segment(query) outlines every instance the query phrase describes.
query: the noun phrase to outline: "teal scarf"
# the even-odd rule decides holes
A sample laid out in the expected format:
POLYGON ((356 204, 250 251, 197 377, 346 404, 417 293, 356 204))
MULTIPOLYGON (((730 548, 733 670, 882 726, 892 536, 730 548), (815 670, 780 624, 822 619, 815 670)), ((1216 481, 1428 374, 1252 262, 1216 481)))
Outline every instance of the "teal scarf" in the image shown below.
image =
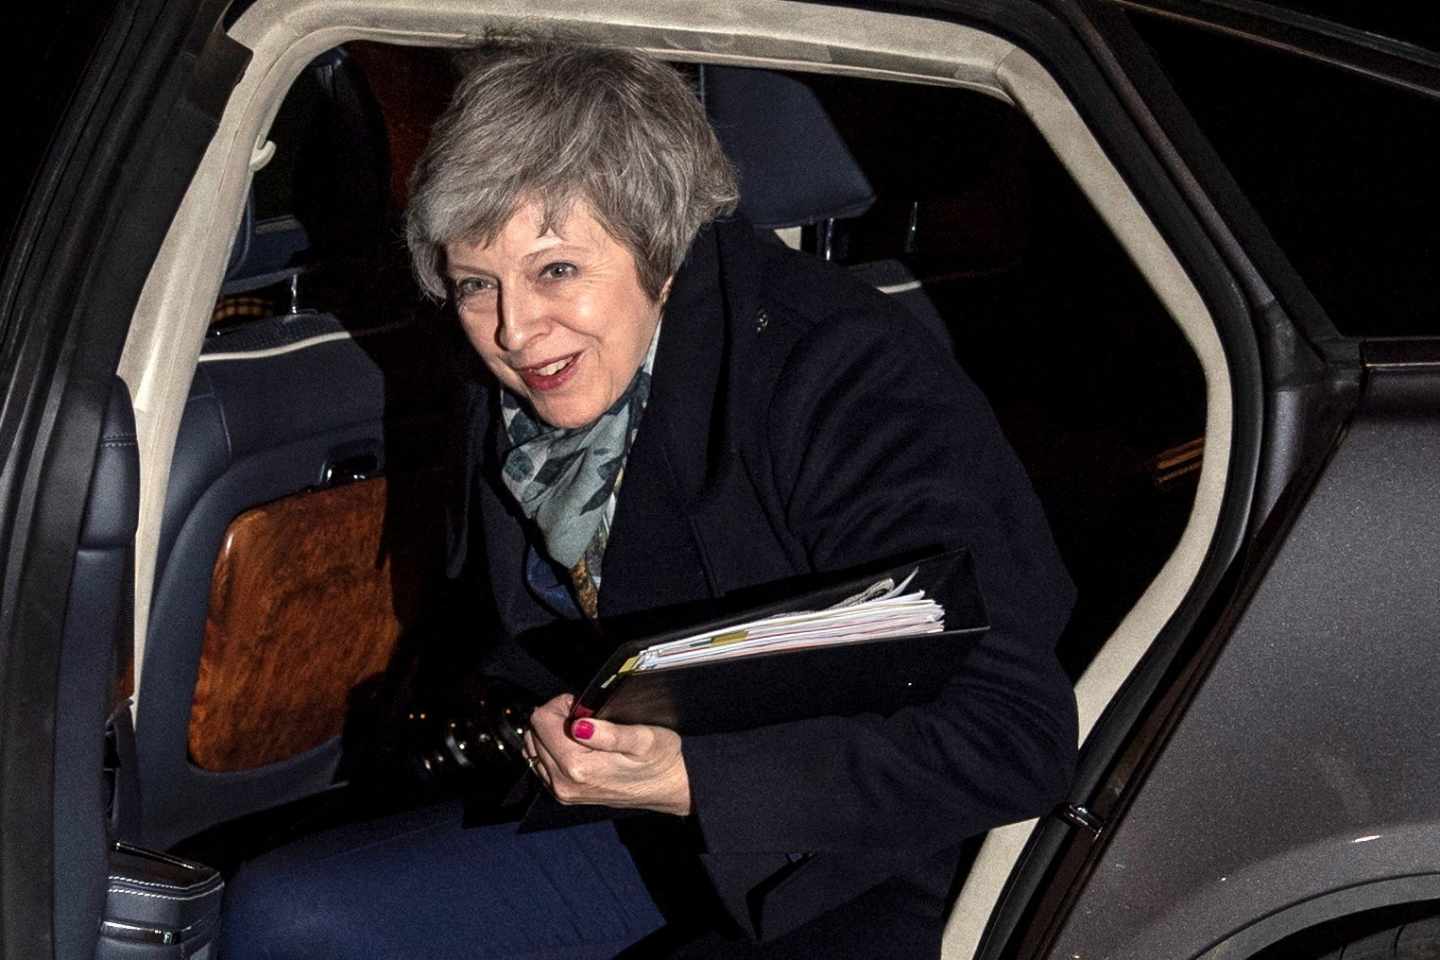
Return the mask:
POLYGON ((550 557, 569 570, 582 610, 594 618, 601 579, 601 567, 624 465, 649 396, 651 377, 659 336, 658 324, 646 356, 628 387, 609 409, 589 425, 571 429, 553 427, 537 419, 510 391, 501 391, 501 414, 509 444, 503 460, 502 479, 526 516, 536 523, 550 557))

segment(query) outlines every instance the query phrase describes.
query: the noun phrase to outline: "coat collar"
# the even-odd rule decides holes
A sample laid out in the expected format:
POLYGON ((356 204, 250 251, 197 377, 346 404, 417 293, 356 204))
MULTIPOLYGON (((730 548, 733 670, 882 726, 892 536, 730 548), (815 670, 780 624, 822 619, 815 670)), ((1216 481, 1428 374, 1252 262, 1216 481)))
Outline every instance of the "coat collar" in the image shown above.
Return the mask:
POLYGON ((721 230, 709 225, 699 233, 672 285, 656 360, 651 396, 656 432, 662 432, 679 487, 677 492, 687 503, 702 495, 714 473, 723 466, 732 432, 726 416, 730 365, 734 337, 726 270, 729 251, 722 251, 721 230))
POLYGON ((734 376, 736 337, 751 312, 756 290, 752 227, 741 219, 713 223, 700 231, 674 281, 666 307, 652 381, 651 396, 625 470, 605 563, 605 582, 600 593, 602 614, 623 613, 652 606, 656 596, 698 600, 719 594, 693 510, 735 464, 733 406, 729 399, 734 376))

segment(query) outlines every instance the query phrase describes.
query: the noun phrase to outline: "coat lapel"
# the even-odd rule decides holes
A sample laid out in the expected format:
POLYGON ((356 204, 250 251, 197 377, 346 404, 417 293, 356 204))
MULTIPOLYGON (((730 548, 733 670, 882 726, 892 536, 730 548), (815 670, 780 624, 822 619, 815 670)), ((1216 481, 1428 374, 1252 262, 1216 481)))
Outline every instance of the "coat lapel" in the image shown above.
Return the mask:
POLYGON ((729 334, 716 227, 701 230, 675 280, 665 311, 649 402, 627 462, 605 560, 599 610, 606 617, 654 607, 658 596, 673 604, 708 599, 719 593, 692 510, 728 458, 725 392, 729 334))

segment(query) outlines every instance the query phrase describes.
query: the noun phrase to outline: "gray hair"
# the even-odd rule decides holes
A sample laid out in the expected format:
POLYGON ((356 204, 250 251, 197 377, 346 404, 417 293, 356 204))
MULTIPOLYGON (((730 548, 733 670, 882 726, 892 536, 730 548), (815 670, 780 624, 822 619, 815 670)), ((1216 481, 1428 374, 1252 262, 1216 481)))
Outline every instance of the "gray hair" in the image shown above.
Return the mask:
POLYGON ((440 299, 447 293, 442 273, 445 244, 456 242, 490 244, 521 205, 532 200, 542 205, 543 229, 562 223, 576 201, 584 201, 605 230, 633 254, 642 288, 656 300, 702 225, 733 210, 738 198, 736 178, 697 99, 677 72, 662 62, 635 52, 545 41, 506 45, 482 59, 461 81, 414 171, 405 232, 416 276, 423 290, 440 299))

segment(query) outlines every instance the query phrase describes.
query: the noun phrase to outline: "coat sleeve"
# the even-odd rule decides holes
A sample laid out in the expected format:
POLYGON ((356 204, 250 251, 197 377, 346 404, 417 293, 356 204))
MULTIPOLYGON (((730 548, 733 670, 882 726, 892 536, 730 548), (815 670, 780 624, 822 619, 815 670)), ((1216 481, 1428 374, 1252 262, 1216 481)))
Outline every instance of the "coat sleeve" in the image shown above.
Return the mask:
POLYGON ((1076 720, 1072 690, 1055 657, 1054 645, 1073 604, 1073 589, 1059 559, 1035 495, 982 395, 951 360, 937 356, 889 316, 854 316, 813 326, 791 350, 772 394, 767 440, 776 508, 816 571, 841 569, 922 549, 967 546, 974 555, 993 624, 936 702, 888 715, 826 716, 733 734, 687 738, 683 747, 705 850, 718 855, 892 849, 939 851, 988 828, 1040 814, 1060 800, 1071 776, 1076 749, 1076 720))

